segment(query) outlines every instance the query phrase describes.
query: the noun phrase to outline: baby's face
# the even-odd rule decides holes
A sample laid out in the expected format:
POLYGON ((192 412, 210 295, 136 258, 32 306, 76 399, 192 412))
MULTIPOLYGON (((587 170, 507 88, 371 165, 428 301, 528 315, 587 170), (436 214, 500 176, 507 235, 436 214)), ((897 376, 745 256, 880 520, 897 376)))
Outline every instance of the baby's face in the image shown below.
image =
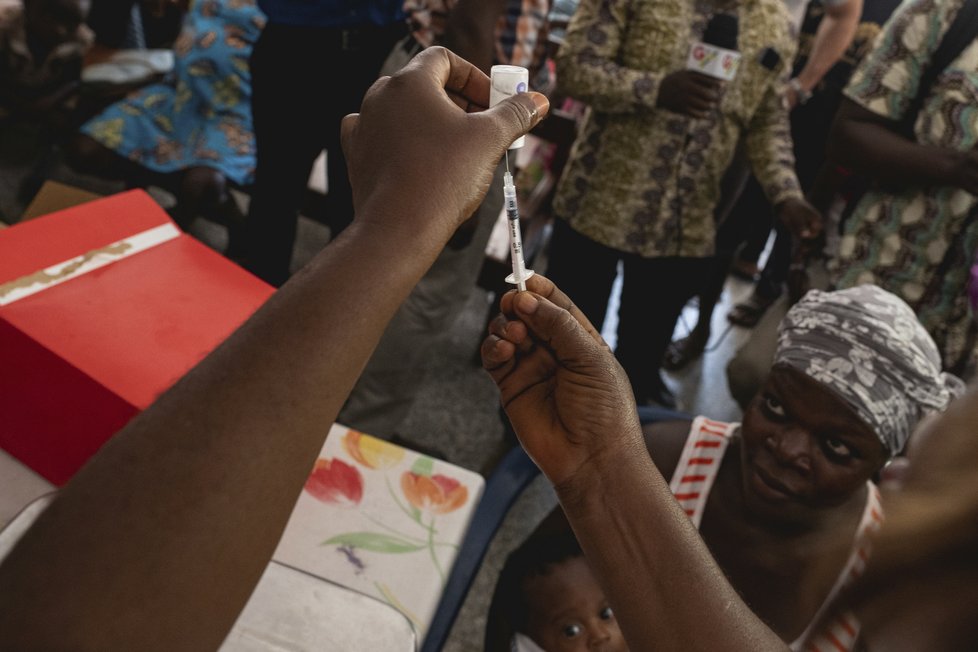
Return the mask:
POLYGON ((627 647, 617 623, 604 595, 584 557, 578 556, 564 561, 554 566, 548 575, 532 578, 524 583, 524 587, 530 610, 526 633, 547 652, 627 652, 627 647))

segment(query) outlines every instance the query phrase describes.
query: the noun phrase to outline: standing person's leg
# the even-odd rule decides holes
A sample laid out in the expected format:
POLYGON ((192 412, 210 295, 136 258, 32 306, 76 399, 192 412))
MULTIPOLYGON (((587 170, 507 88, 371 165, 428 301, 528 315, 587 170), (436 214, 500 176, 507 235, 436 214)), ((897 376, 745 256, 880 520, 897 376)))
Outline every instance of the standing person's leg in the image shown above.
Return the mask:
POLYGON ((661 362, 672 337, 676 322, 688 300, 704 286, 715 263, 712 258, 688 258, 666 257, 646 259, 628 255, 625 259, 625 275, 619 312, 618 345, 615 354, 628 375, 638 402, 642 404, 653 402, 666 407, 675 407, 675 401, 662 379, 660 373, 661 362))
POLYGON ((750 226, 743 246, 735 258, 732 269, 735 274, 746 279, 753 279, 758 273, 758 259, 766 246, 773 224, 773 218, 770 206, 760 185, 755 178, 751 175, 737 204, 732 210, 732 214, 740 215, 750 226))
POLYGON ((769 304, 780 296, 787 278, 791 262, 793 245, 792 234, 779 222, 775 222, 775 238, 771 254, 759 279, 755 286, 754 292, 756 296, 769 304))
POLYGON ((557 218, 555 222, 549 245, 546 275, 562 289, 600 332, 603 324, 613 283, 617 273, 617 265, 622 256, 620 252, 597 243, 572 229, 565 220, 557 218))
POLYGON ((341 39, 336 52, 327 64, 335 70, 333 74, 334 79, 322 105, 320 119, 333 126, 325 132, 326 137, 328 189, 326 199, 327 220, 333 238, 353 221, 352 191, 340 139, 340 123, 347 114, 358 112, 366 92, 377 79, 384 62, 396 44, 406 33, 406 27, 399 24, 383 27, 368 26, 347 31, 347 35, 341 39))
POLYGON ((327 131, 335 126, 326 124, 320 110, 329 86, 321 79, 310 79, 307 68, 298 64, 321 52, 320 30, 270 24, 266 27, 255 46, 251 57, 253 122, 256 144, 256 172, 248 217, 241 231, 233 234, 229 255, 240 260, 245 267, 273 285, 282 285, 288 278, 298 216, 312 163, 325 144, 327 131))
POLYGON ((446 247, 394 316, 349 397, 338 418, 341 423, 378 437, 389 439, 396 433, 413 406, 424 371, 424 362, 436 341, 452 324, 473 289, 485 257, 485 249, 494 224, 502 209, 502 177, 503 167, 499 165, 487 195, 477 213, 475 231, 469 243, 461 248, 446 247))

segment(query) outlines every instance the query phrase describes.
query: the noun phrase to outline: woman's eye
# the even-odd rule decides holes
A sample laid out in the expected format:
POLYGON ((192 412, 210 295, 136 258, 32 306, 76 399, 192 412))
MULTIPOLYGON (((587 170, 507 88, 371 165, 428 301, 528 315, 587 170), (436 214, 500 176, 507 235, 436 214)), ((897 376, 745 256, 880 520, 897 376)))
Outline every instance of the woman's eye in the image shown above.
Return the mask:
POLYGON ((848 458, 853 457, 853 452, 850 447, 839 439, 831 438, 825 438, 824 443, 827 450, 834 456, 838 458, 848 458))
POLYGON ((785 416, 784 408, 780 401, 774 397, 769 395, 764 395, 764 407, 769 413, 779 417, 785 416))
POLYGON ((571 624, 563 627, 562 632, 565 637, 570 638, 576 637, 582 633, 582 627, 577 624, 571 624))
POLYGON ((611 607, 606 607, 600 611, 599 615, 602 620, 611 620, 614 616, 613 612, 611 607))

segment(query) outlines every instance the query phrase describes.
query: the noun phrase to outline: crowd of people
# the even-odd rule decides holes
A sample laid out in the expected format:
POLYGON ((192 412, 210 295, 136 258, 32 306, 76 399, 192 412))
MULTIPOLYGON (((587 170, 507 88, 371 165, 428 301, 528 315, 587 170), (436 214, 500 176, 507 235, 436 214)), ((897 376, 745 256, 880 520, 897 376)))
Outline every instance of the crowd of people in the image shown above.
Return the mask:
MULTIPOLYGON (((588 105, 557 188, 547 270, 501 298, 480 355, 519 442, 552 483, 561 504, 509 558, 499 578, 487 627, 487 650, 958 650, 978 647, 978 438, 978 390, 966 388, 976 364, 978 217, 978 0, 682 0, 675 2, 580 0, 554 60, 558 90, 588 105), (643 425, 642 407, 676 407, 659 371, 691 363, 707 344, 710 313, 731 270, 757 282, 752 294, 728 318, 758 330, 727 370, 745 409, 740 423, 681 413, 643 425), (720 15, 733 19, 741 62, 734 79, 723 81, 686 69, 689 48, 720 15), (619 265, 624 278, 615 351, 598 334, 619 265), (684 340, 670 342, 679 312, 693 296, 700 296, 701 324, 684 340), (762 272, 756 256, 773 229, 773 252, 762 272), (828 269, 825 288, 809 289, 817 267, 828 269)), ((228 256, 281 289, 244 326, 113 438, 63 489, 0 565, 0 649, 216 649, 241 611, 275 547, 331 421, 394 437, 417 391, 412 378, 472 287, 501 204, 501 159, 512 142, 544 121, 550 104, 541 93, 523 92, 489 108, 489 67, 496 62, 543 68, 550 1, 336 2, 197 0, 191 3, 110 3, 98 0, 0 0, 0 131, 38 122, 82 171, 176 189, 180 221, 228 207, 231 186, 252 194, 249 214, 234 217, 228 256), (78 91, 84 59, 107 14, 125 24, 175 11, 182 15, 171 76, 90 113, 78 91), (297 215, 314 157, 327 149, 332 240, 304 269, 289 278, 297 215)))

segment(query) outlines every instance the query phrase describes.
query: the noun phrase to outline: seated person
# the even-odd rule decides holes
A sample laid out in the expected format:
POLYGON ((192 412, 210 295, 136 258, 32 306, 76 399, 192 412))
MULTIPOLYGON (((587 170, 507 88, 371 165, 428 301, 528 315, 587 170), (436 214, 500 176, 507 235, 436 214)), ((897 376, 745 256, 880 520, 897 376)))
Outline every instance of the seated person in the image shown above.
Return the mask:
MULTIPOLYGON (((507 294, 501 304, 509 319, 506 339, 492 333, 483 344, 483 359, 500 388, 502 401, 524 446, 550 480, 595 573, 600 578, 631 649, 663 649, 788 652, 788 646, 752 612, 724 576, 649 457, 642 454, 644 443, 636 415, 620 408, 631 403, 629 382, 595 329, 566 296, 544 278, 530 279, 528 292, 507 294)), ((978 642, 975 620, 978 591, 978 532, 974 527, 978 504, 978 487, 974 473, 978 444, 974 436, 978 394, 973 390, 928 424, 939 431, 914 449, 909 474, 899 491, 887 495, 890 507, 867 570, 843 597, 842 605, 852 607, 865 624, 856 649, 895 652, 974 650, 978 642)), ((909 404, 893 397, 879 413, 902 420, 909 404)), ((857 358, 851 367, 868 381, 871 360, 857 358)), ((850 543, 837 540, 809 554, 849 548, 850 543)), ((847 365, 833 362, 820 369, 840 373, 847 365)), ((894 322, 899 333, 911 326, 898 314, 894 322)), ((837 650, 842 646, 833 642, 805 649, 837 650)), ((892 367, 875 366, 878 375, 888 374, 892 367)), ((920 388, 909 383, 905 388, 918 397, 920 388)), ((907 349, 907 360, 916 359, 916 351, 907 349)), ((822 568, 831 578, 835 569, 822 568)))
POLYGON ((490 611, 486 647, 489 652, 569 652, 599 649, 608 652, 625 652, 627 648, 612 611, 577 542, 572 533, 565 531, 549 536, 531 537, 509 555, 499 577, 493 599, 494 613, 490 611))
POLYGON ((92 42, 92 34, 84 24, 89 7, 89 0, 27 0, 23 4, 18 0, 0 0, 0 118, 26 118, 44 123, 53 122, 57 125, 63 124, 79 82, 84 54, 92 42))
MULTIPOLYGON (((867 536, 878 528, 882 515, 877 488, 870 482, 891 456, 901 452, 915 423, 927 412, 943 410, 961 387, 960 380, 942 373, 936 346, 903 300, 872 285, 829 293, 813 291, 791 309, 780 326, 778 351, 769 379, 746 412, 743 425, 720 423, 701 417, 689 422, 670 422, 649 426, 645 441, 652 458, 687 515, 700 532, 724 573, 749 605, 782 639, 803 650, 827 636, 851 643, 858 623, 846 618, 811 626, 847 582, 862 571, 868 551, 867 536), (828 546, 842 536, 853 542, 849 549, 828 546)), ((492 325, 493 336, 523 347, 527 329, 502 316, 492 325)))
POLYGON ((265 21, 254 0, 199 0, 188 14, 174 48, 176 57, 173 81, 146 87, 115 104, 85 124, 69 151, 70 162, 80 171, 124 180, 131 186, 158 185, 174 192, 179 202, 173 217, 185 228, 197 214, 206 213, 225 221, 235 218, 237 209, 227 192, 228 183, 245 187, 253 180, 255 157, 250 98, 249 55, 265 21))

